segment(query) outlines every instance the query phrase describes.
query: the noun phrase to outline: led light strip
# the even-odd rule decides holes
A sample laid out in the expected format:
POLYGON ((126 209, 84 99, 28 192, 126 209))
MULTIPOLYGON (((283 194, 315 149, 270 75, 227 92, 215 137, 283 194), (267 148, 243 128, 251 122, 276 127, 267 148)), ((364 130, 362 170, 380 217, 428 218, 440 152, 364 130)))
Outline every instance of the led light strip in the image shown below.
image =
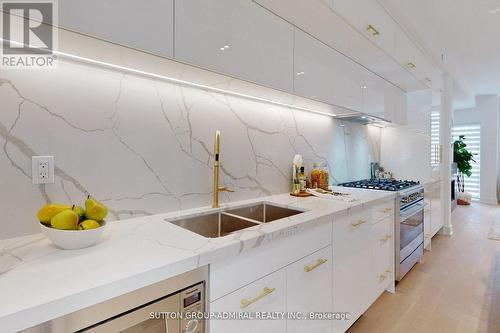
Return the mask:
MULTIPOLYGON (((266 103, 278 106, 304 111, 335 118, 337 115, 332 113, 324 112, 312 109, 289 104, 254 96, 236 92, 187 81, 144 71, 122 66, 96 60, 53 50, 53 54, 57 55, 63 58, 94 65, 135 74, 165 81, 177 84, 228 95, 266 103)), ((29 46, 29 45, 18 42, 7 40, 0 38, 0 41, 12 43, 21 46, 29 46)))

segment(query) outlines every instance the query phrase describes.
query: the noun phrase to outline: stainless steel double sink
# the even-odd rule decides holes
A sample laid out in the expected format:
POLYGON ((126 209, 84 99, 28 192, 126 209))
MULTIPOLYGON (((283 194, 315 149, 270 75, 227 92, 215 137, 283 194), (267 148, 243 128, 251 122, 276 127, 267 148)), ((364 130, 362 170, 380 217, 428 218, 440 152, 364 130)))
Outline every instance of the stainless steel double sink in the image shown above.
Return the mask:
POLYGON ((303 213, 304 211, 284 207, 264 202, 252 205, 234 208, 229 208, 226 210, 215 212, 208 212, 204 214, 191 217, 183 217, 174 219, 165 220, 176 225, 205 237, 214 238, 225 236, 233 232, 255 226, 263 223, 267 223, 284 218, 303 213))

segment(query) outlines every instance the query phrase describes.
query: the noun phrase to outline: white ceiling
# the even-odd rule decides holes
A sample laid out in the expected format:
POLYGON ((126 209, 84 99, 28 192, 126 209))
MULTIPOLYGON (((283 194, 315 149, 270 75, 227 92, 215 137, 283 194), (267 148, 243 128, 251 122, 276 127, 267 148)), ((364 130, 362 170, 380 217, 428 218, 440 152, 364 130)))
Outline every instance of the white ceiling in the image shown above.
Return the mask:
POLYGON ((439 64, 455 78, 458 85, 454 104, 456 108, 470 107, 474 102, 474 95, 489 94, 500 94, 500 0, 378 0, 399 23, 406 28, 409 34, 415 37, 415 41, 439 64), (440 62, 442 54, 445 62, 440 62))

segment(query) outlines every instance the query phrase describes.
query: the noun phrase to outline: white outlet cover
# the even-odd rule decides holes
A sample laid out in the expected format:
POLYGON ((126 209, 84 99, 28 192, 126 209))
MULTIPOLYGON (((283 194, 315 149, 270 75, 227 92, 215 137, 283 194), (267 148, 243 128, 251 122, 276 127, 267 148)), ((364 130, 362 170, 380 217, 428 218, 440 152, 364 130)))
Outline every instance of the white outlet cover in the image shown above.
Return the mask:
POLYGON ((33 184, 45 184, 54 183, 54 156, 32 156, 32 178, 33 184))

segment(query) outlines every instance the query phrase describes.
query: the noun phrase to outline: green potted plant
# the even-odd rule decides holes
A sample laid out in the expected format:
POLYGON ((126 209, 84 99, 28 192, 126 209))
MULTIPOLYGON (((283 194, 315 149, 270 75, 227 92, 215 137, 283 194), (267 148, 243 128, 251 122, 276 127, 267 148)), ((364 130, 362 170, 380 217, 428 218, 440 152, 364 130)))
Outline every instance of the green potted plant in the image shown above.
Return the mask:
POLYGON ((454 141, 453 145, 454 155, 454 161, 457 165, 457 188, 459 193, 457 203, 464 205, 469 205, 472 197, 470 193, 465 193, 464 182, 465 176, 470 177, 472 174, 472 167, 471 162, 477 162, 473 159, 473 155, 467 148, 467 144, 463 141, 465 141, 465 135, 460 135, 458 139, 454 141))

